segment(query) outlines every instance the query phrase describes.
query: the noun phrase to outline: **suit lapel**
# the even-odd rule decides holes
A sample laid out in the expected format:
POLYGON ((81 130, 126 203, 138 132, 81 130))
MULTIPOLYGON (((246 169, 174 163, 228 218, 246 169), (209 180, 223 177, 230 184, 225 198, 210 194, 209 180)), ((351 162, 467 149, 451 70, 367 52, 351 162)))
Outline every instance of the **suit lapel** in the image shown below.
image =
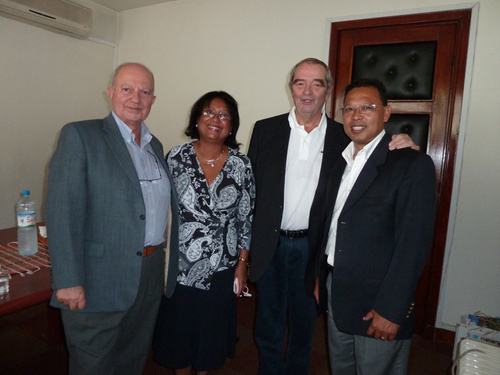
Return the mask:
MULTIPOLYGON (((330 226, 337 197, 340 185, 345 168, 347 164, 344 158, 341 155, 336 161, 333 167, 332 166, 330 177, 328 181, 327 192, 326 205, 325 205, 328 209, 327 217, 325 221, 325 233, 328 233, 330 226)), ((326 246, 327 237, 323 245, 326 246)))
MULTIPOLYGON (((323 148, 322 162, 316 195, 320 194, 323 191, 332 168, 337 168, 339 159, 344 160, 341 154, 347 144, 339 143, 343 136, 341 125, 334 122, 334 121, 327 117, 327 125, 323 148)), ((345 162, 341 168, 344 169, 345 162)))
POLYGON ((111 114, 103 120, 103 128, 106 133, 105 138, 110 148, 116 157, 117 160, 131 181, 134 187, 142 197, 142 192, 136 170, 129 152, 116 122, 114 119, 112 114, 111 114))
POLYGON ((159 142, 154 136, 153 139, 150 143, 151 146, 153 150, 158 158, 166 173, 170 183, 171 189, 171 199, 172 203, 176 206, 178 201, 177 192, 175 188, 174 182, 167 164, 166 161, 164 154, 163 156, 163 151, 159 144, 159 142))
POLYGON ((386 133, 369 158, 358 177, 347 199, 343 208, 344 212, 357 201, 365 192, 379 174, 378 167, 385 162, 388 150, 388 143, 390 142, 391 136, 386 133))
POLYGON ((274 157, 271 163, 276 163, 278 170, 278 174, 277 176, 280 180, 280 196, 284 196, 284 192, 285 178, 288 149, 289 140, 291 131, 288 119, 288 116, 286 116, 276 129, 276 134, 273 138, 274 143, 274 157))
POLYGON ((165 296, 170 297, 175 289, 178 265, 178 251, 179 235, 178 198, 176 188, 165 158, 161 144, 157 138, 154 136, 150 143, 152 148, 159 160, 165 171, 170 183, 170 203, 168 211, 168 215, 167 226, 165 232, 165 242, 164 249, 166 256, 165 255, 164 272, 164 288, 163 292, 165 296))

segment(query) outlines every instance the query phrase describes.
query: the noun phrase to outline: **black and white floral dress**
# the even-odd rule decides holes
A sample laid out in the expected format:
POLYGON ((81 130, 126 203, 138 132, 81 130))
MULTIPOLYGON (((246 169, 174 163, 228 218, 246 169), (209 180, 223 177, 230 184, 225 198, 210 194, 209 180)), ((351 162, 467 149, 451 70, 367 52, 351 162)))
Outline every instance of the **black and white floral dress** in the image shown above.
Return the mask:
POLYGON ((232 286, 240 249, 249 250, 251 238, 251 225, 255 199, 255 185, 249 158, 235 150, 229 148, 227 158, 221 171, 212 183, 208 185, 195 152, 192 141, 174 148, 167 154, 167 163, 178 194, 180 227, 179 240, 179 270, 176 289, 172 298, 163 298, 155 336, 155 360, 169 368, 183 368, 193 364, 200 371, 214 369, 223 365, 226 356, 233 357, 236 338, 236 299, 232 286), (192 347, 197 347, 196 353, 192 354, 192 347))

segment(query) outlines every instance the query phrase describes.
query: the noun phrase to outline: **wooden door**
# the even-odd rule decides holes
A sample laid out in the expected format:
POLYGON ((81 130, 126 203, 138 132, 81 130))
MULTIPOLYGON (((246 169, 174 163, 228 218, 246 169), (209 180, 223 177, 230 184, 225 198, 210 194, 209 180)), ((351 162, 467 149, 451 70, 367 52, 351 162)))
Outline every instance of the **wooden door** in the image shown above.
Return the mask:
POLYGON ((395 124, 388 123, 390 133, 407 132, 432 158, 436 167, 437 185, 437 206, 433 246, 417 290, 417 322, 415 332, 430 338, 435 338, 435 325, 448 223, 463 90, 471 10, 453 11, 359 20, 333 23, 331 29, 329 64, 334 80, 330 116, 342 123, 342 117, 339 110, 342 106, 344 88, 351 80, 363 77, 380 79, 388 87, 389 99, 395 124))

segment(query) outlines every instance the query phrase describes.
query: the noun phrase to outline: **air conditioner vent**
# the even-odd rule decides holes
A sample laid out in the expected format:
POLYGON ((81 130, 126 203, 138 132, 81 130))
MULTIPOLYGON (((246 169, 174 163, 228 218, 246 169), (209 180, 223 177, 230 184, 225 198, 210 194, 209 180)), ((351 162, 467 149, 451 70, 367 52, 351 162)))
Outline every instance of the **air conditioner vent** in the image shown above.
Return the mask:
POLYGON ((0 15, 37 26, 56 32, 82 39, 86 39, 90 35, 92 27, 92 11, 86 7, 64 0, 0 0, 0 15))

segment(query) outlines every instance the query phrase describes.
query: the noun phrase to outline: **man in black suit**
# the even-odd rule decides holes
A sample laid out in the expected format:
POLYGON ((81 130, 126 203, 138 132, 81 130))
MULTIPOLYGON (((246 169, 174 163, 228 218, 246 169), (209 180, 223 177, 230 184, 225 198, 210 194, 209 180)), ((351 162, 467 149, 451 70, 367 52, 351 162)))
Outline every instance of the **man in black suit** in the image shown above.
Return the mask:
POLYGON ((328 324, 330 359, 333 375, 369 374, 374 375, 403 375, 407 373, 407 364, 414 324, 414 293, 432 243, 435 206, 435 169, 431 158, 424 153, 406 148, 389 152, 388 145, 391 138, 384 130, 384 124, 391 116, 391 108, 388 104, 385 86, 376 79, 360 79, 346 86, 343 113, 345 132, 352 140, 334 166, 328 179, 323 202, 318 201, 318 210, 323 209, 323 215, 313 224, 322 226, 324 235, 318 254, 321 279, 319 285, 320 310, 328 303, 328 324))
MULTIPOLYGON (((320 60, 309 58, 299 62, 291 71, 289 85, 295 106, 289 113, 259 121, 255 124, 248 152, 253 168, 257 192, 250 254, 252 262, 250 281, 257 281, 258 297, 255 338, 259 353, 259 374, 308 374, 312 339, 317 312, 317 308, 313 293, 316 277, 316 261, 309 249, 317 249, 320 237, 307 231, 312 221, 318 218, 311 210, 312 200, 318 200, 318 191, 323 191, 329 171, 349 141, 341 125, 326 116, 324 106, 332 89, 333 81, 328 67, 320 60), (283 354, 288 312, 288 344, 285 359, 283 354)), ((407 147, 414 143, 404 134, 393 141, 390 148, 407 147)))

